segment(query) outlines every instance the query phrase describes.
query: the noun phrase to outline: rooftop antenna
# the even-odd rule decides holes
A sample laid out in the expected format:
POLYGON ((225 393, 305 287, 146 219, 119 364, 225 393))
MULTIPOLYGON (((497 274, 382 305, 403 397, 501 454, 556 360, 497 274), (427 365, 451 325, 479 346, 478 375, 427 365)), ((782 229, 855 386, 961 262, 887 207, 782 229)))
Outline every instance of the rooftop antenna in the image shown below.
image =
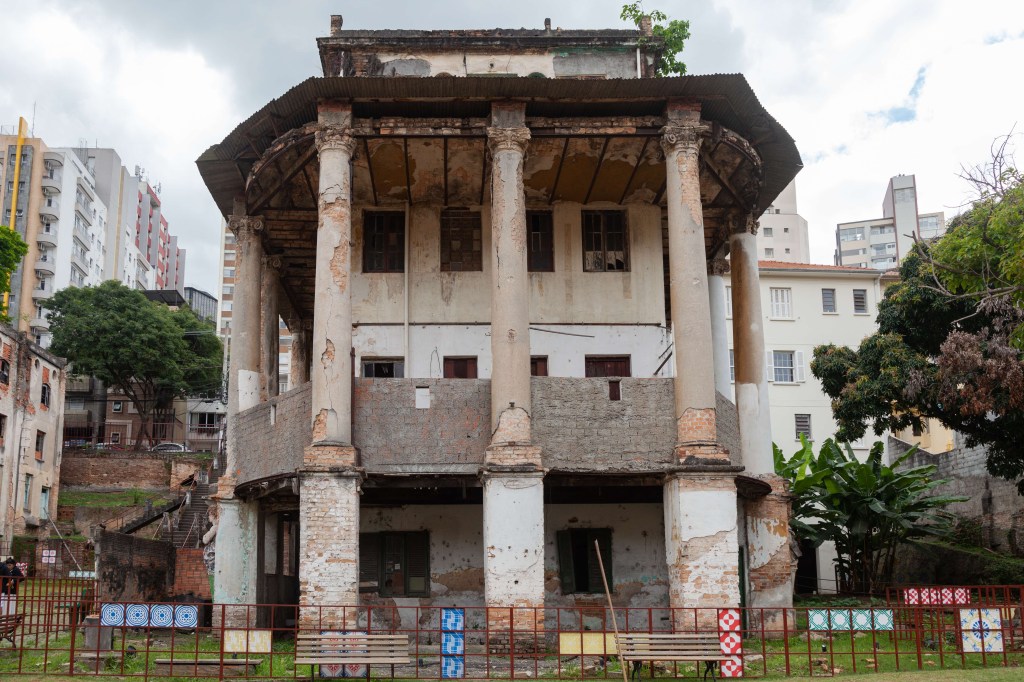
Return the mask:
POLYGON ((36 110, 37 104, 35 100, 33 103, 33 108, 31 124, 30 129, 30 137, 34 137, 34 127, 36 115, 36 110))

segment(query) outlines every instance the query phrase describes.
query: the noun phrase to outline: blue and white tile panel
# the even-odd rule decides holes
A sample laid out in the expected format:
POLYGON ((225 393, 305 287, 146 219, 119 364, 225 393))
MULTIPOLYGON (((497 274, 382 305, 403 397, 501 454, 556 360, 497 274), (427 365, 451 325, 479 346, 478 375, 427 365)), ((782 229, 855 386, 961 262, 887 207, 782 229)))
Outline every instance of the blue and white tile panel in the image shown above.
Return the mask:
POLYGON ((110 627, 157 628, 168 628, 172 627, 189 629, 194 628, 198 625, 198 606, 190 604, 155 604, 151 605, 141 604, 103 603, 100 610, 101 625, 110 627))

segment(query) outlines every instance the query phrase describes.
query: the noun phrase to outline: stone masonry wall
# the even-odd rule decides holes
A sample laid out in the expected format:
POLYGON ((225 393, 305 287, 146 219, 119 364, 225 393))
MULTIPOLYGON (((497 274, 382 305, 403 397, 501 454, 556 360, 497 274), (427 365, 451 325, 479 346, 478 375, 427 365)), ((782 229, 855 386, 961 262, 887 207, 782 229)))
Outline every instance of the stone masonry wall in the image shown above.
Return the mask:
POLYGON ((144 539, 120 533, 102 531, 96 536, 98 589, 97 594, 99 601, 161 601, 170 598, 175 579, 175 548, 171 543, 144 539))
MULTIPOLYGON (((935 478, 951 479, 949 483, 936 489, 935 494, 942 494, 969 497, 967 501, 950 505, 949 510, 959 516, 981 521, 984 543, 994 550, 1024 555, 1024 497, 1019 495, 1014 482, 993 476, 986 470, 987 450, 983 447, 965 448, 961 436, 956 436, 957 447, 949 452, 934 454, 919 450, 902 465, 906 468, 929 465, 937 466, 935 478)), ((895 459, 910 448, 909 444, 891 437, 887 441, 891 459, 895 459)))
MULTIPOLYGON (((609 400, 608 379, 535 377, 531 385, 534 443, 542 447, 545 467, 564 469, 590 469, 651 470, 671 462, 674 440, 672 379, 621 379, 620 400, 609 400)), ((488 380, 394 379, 355 379, 353 440, 360 451, 361 465, 371 472, 384 472, 398 468, 476 473, 490 439, 490 385, 488 380), (420 392, 421 407, 417 407, 417 388, 420 392)), ((230 430, 236 442, 242 482, 295 471, 302 466, 302 449, 311 442, 311 392, 307 384, 240 414, 230 430)), ((729 449, 734 462, 739 460, 738 425, 734 404, 718 395, 718 441, 729 449)))

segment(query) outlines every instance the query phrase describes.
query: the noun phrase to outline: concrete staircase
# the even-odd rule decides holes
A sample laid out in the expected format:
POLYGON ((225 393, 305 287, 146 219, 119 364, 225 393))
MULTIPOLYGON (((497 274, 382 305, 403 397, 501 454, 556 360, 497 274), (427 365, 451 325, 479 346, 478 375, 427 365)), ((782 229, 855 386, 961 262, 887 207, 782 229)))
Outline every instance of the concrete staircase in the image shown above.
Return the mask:
POLYGON ((219 472, 212 466, 206 476, 198 479, 192 492, 188 504, 183 504, 177 513, 177 523, 175 529, 168 534, 166 530, 162 531, 161 538, 172 543, 176 547, 187 547, 192 548, 201 546, 201 539, 209 526, 207 509, 209 496, 216 491, 219 472))

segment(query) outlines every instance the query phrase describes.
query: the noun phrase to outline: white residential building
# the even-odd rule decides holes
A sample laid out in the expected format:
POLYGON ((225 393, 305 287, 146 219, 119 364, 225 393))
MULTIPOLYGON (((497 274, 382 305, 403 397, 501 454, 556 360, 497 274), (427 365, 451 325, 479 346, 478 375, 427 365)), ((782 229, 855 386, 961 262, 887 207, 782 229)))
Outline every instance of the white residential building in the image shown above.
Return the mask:
POLYGON ((913 175, 899 175, 890 179, 883 201, 883 217, 837 224, 834 264, 881 270, 894 269, 912 247, 915 238, 930 239, 945 233, 945 220, 943 212, 919 214, 915 179, 913 175))
POLYGON ((810 263, 808 223, 798 212, 797 207, 796 181, 794 179, 765 211, 759 219, 760 227, 757 238, 758 257, 763 260, 798 263, 810 263))

